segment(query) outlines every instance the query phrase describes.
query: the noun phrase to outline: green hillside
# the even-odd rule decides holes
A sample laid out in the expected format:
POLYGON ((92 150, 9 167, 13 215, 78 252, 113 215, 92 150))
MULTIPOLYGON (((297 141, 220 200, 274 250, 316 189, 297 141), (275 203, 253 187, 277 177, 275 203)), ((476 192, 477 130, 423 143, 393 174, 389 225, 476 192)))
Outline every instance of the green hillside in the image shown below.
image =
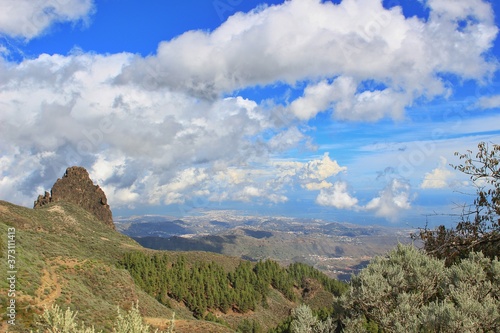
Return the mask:
MULTIPOLYGON (((305 302, 316 308, 332 305, 333 296, 327 289, 331 290, 330 282, 322 276, 294 276, 282 267, 275 267, 281 279, 286 280, 286 288, 279 284, 272 277, 260 278, 253 263, 245 262, 240 259, 206 252, 163 252, 144 249, 132 239, 111 229, 86 211, 72 204, 60 202, 35 210, 0 201, 0 219, 2 271, 8 273, 7 248, 15 246, 15 284, 16 326, 5 326, 8 319, 4 304, 8 304, 13 297, 9 296, 9 283, 6 278, 0 280, 0 298, 3 326, 1 331, 23 332, 33 328, 38 315, 47 307, 55 304, 78 312, 77 319, 108 332, 117 314, 117 306, 127 311, 138 300, 140 312, 148 323, 161 328, 165 327, 175 311, 175 332, 232 332, 243 323, 255 322, 263 331, 276 325, 289 315, 291 309, 301 302, 305 302), (165 267, 148 266, 154 271, 161 268, 167 273, 178 260, 184 261, 187 274, 195 269, 208 272, 212 270, 220 271, 225 290, 233 295, 238 272, 242 267, 246 267, 258 278, 264 291, 249 307, 241 308, 236 298, 232 298, 226 306, 213 306, 206 304, 199 309, 193 306, 192 298, 178 292, 176 285, 168 285, 171 280, 152 288, 149 280, 139 278, 142 272, 127 265, 126 258, 138 258, 144 262, 150 258, 164 256, 169 257, 165 267), (9 242, 8 235, 15 228, 15 243, 9 242)), ((183 286, 199 299, 205 299, 208 289, 199 288, 199 280, 188 278, 183 286)))

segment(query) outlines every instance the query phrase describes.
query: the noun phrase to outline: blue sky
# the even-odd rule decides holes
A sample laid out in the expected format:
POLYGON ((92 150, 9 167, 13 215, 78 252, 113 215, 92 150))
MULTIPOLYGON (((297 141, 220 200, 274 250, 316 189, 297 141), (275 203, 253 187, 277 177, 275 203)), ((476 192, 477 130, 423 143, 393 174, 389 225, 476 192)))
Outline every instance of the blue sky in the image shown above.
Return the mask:
POLYGON ((431 224, 452 223, 459 204, 472 201, 474 188, 449 165, 459 163, 453 152, 474 150, 479 142, 500 143, 499 3, 485 0, 356 0, 330 1, 304 0, 277 1, 209 0, 205 1, 69 0, 0 0, 0 199, 28 206, 73 164, 87 167, 93 180, 105 190, 115 215, 164 214, 183 216, 214 209, 237 210, 245 214, 287 215, 360 223, 423 227, 427 214, 438 214, 429 218, 431 224))

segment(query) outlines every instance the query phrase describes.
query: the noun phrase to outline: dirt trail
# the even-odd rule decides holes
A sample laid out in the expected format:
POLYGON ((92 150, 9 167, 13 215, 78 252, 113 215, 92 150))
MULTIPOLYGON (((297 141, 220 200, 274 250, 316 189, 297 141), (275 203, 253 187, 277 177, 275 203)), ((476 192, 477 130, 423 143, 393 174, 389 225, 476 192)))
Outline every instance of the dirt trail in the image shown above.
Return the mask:
MULTIPOLYGON (((42 271, 41 283, 39 287, 35 292, 34 297, 27 295, 23 295, 18 297, 19 301, 23 300, 29 302, 31 306, 39 308, 49 307, 61 295, 62 289, 57 275, 55 271, 55 267, 49 264, 48 268, 44 268, 42 271), (48 293, 45 291, 48 290, 48 293)), ((8 332, 9 328, 10 327, 6 321, 2 321, 0 325, 0 332, 8 332)))
POLYGON ((164 329, 168 328, 170 324, 170 320, 165 318, 151 317, 145 317, 144 319, 147 324, 163 330, 164 329))
POLYGON ((62 289, 60 284, 56 273, 53 266, 49 266, 49 269, 44 268, 42 272, 43 274, 40 286, 35 293, 35 307, 47 307, 51 305, 61 294, 62 289), (48 294, 46 294, 46 290, 50 290, 48 294))

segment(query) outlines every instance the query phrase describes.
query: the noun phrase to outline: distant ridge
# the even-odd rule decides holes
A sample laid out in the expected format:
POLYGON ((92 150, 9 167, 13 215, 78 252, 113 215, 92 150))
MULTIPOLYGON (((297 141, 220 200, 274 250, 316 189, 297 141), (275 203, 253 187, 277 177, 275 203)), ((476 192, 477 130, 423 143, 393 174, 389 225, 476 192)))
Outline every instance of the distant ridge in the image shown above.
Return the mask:
POLYGON ((73 203, 88 211, 97 217, 97 218, 115 231, 115 226, 113 222, 112 213, 108 204, 106 196, 104 192, 98 185, 94 185, 86 169, 78 166, 74 166, 68 168, 62 178, 57 179, 50 192, 47 192, 43 195, 39 195, 37 199, 34 203, 34 208, 40 208, 49 203, 63 201, 73 203))

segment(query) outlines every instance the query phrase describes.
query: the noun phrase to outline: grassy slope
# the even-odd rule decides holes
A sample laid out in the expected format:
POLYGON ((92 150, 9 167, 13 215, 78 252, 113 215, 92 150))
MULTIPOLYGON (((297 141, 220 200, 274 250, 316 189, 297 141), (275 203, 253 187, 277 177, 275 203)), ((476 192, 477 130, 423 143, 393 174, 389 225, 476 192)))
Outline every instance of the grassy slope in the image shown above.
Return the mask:
MULTIPOLYGON (((145 250, 133 240, 117 232, 111 230, 87 212, 71 204, 61 203, 50 205, 42 209, 33 210, 0 201, 1 266, 2 272, 6 272, 6 258, 7 228, 12 227, 16 228, 16 247, 17 283, 16 287, 17 323, 16 328, 9 327, 11 331, 27 331, 35 319, 35 314, 40 314, 45 307, 55 303, 78 311, 78 318, 108 332, 110 325, 116 316, 118 306, 123 309, 129 309, 134 301, 138 300, 140 309, 145 317, 170 319, 173 311, 165 307, 136 287, 128 272, 117 268, 115 264, 125 251, 145 250)), ((2 323, 5 324, 5 312, 4 305, 9 300, 7 296, 7 280, 2 278, 0 282, 0 300, 2 317, 2 323)), ((177 319, 189 322, 196 321, 187 310, 180 306, 175 309, 177 319)), ((0 331, 4 332, 5 326, 1 326, 0 331)), ((223 328, 220 332, 228 331, 223 328)))
MULTIPOLYGON (((1 268, 2 272, 7 272, 6 258, 7 228, 12 227, 16 228, 16 263, 18 272, 16 284, 17 324, 15 328, 9 327, 13 331, 27 331, 44 308, 54 303, 78 311, 78 319, 107 331, 116 316, 117 308, 128 309, 138 299, 141 312, 150 324, 164 325, 175 310, 176 324, 176 332, 233 332, 226 327, 213 323, 196 320, 182 304, 171 301, 172 309, 165 307, 137 287, 127 271, 117 268, 116 263, 126 251, 142 251, 155 252, 143 248, 132 239, 118 232, 111 230, 91 214, 72 204, 61 202, 34 210, 0 201, 1 268)), ((256 312, 244 314, 217 314, 234 328, 243 318, 257 320, 264 327, 272 327, 282 320, 296 304, 289 302, 279 293, 273 291, 269 309, 258 308, 256 312)), ((170 252, 171 257, 184 255, 188 261, 204 260, 217 262, 222 265, 229 271, 238 265, 241 259, 205 252, 170 252)), ((3 277, 0 281, 0 299, 2 319, 6 319, 4 305, 9 300, 7 296, 8 284, 3 277)), ((304 300, 312 305, 319 303, 324 306, 332 301, 319 290, 318 297, 304 300)), ((0 331, 5 331, 6 326, 0 326, 0 331)))

